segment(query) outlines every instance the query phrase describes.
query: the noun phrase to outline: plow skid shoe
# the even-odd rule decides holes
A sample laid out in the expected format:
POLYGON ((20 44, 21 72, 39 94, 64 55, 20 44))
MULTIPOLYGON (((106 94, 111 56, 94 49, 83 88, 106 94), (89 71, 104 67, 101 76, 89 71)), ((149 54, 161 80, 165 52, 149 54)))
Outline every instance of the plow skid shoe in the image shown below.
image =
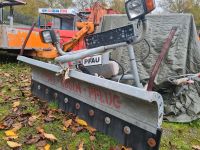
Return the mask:
POLYGON ((32 69, 32 94, 46 101, 58 103, 59 108, 63 109, 64 111, 73 113, 82 119, 88 122, 88 124, 100 131, 116 139, 125 146, 133 148, 133 150, 158 150, 161 136, 161 125, 163 117, 163 101, 161 95, 155 92, 150 92, 131 86, 93 76, 82 73, 72 69, 69 73, 69 79, 65 80, 62 75, 57 76, 56 74, 62 69, 59 66, 42 62, 21 56, 19 56, 18 60, 25 62, 31 65, 32 69))

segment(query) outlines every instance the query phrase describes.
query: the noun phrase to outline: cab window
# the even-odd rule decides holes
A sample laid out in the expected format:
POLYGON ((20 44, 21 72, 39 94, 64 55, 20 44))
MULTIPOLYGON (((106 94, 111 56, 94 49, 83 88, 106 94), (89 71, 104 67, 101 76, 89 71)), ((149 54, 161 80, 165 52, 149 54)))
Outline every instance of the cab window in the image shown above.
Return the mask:
POLYGON ((55 18, 55 16, 52 20, 53 24, 52 28, 55 29, 60 29, 61 23, 60 25, 60 20, 62 19, 58 18, 55 18))
POLYGON ((74 30, 74 18, 69 18, 71 19, 67 18, 63 18, 61 21, 61 30, 74 30))

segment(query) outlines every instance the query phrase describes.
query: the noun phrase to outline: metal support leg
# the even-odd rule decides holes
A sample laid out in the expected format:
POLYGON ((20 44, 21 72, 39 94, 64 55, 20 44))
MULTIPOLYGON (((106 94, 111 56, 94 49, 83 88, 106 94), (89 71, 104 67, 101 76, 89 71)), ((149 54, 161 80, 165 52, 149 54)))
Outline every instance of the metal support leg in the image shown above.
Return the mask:
POLYGON ((129 55, 131 66, 131 71, 135 80, 134 80, 137 87, 143 88, 142 83, 141 85, 140 80, 137 67, 135 56, 134 49, 132 45, 130 43, 128 46, 129 55))

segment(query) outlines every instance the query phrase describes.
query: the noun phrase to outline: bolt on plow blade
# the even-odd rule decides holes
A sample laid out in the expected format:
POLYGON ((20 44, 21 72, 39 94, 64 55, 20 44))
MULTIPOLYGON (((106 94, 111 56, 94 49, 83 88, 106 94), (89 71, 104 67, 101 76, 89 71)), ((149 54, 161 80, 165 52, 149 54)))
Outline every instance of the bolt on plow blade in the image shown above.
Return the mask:
POLYGON ((55 75, 63 69, 56 65, 50 64, 32 59, 21 56, 17 59, 31 65, 32 69, 32 91, 33 95, 50 102, 57 102, 59 107, 65 111, 73 113, 88 122, 88 124, 94 127, 98 130, 117 139, 122 145, 133 148, 133 150, 158 150, 161 136, 161 127, 163 116, 163 101, 161 95, 155 92, 149 92, 142 89, 97 77, 89 75, 73 70, 69 71, 69 79, 65 80, 62 75, 55 75))

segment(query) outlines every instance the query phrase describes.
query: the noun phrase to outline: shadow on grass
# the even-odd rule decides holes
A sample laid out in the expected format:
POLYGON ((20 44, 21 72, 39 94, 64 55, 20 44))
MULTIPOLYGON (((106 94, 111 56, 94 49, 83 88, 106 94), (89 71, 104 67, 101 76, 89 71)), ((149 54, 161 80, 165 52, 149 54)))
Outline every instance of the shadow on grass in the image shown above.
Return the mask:
POLYGON ((0 51, 0 64, 9 63, 13 63, 17 62, 17 54, 12 54, 2 51, 0 51))

